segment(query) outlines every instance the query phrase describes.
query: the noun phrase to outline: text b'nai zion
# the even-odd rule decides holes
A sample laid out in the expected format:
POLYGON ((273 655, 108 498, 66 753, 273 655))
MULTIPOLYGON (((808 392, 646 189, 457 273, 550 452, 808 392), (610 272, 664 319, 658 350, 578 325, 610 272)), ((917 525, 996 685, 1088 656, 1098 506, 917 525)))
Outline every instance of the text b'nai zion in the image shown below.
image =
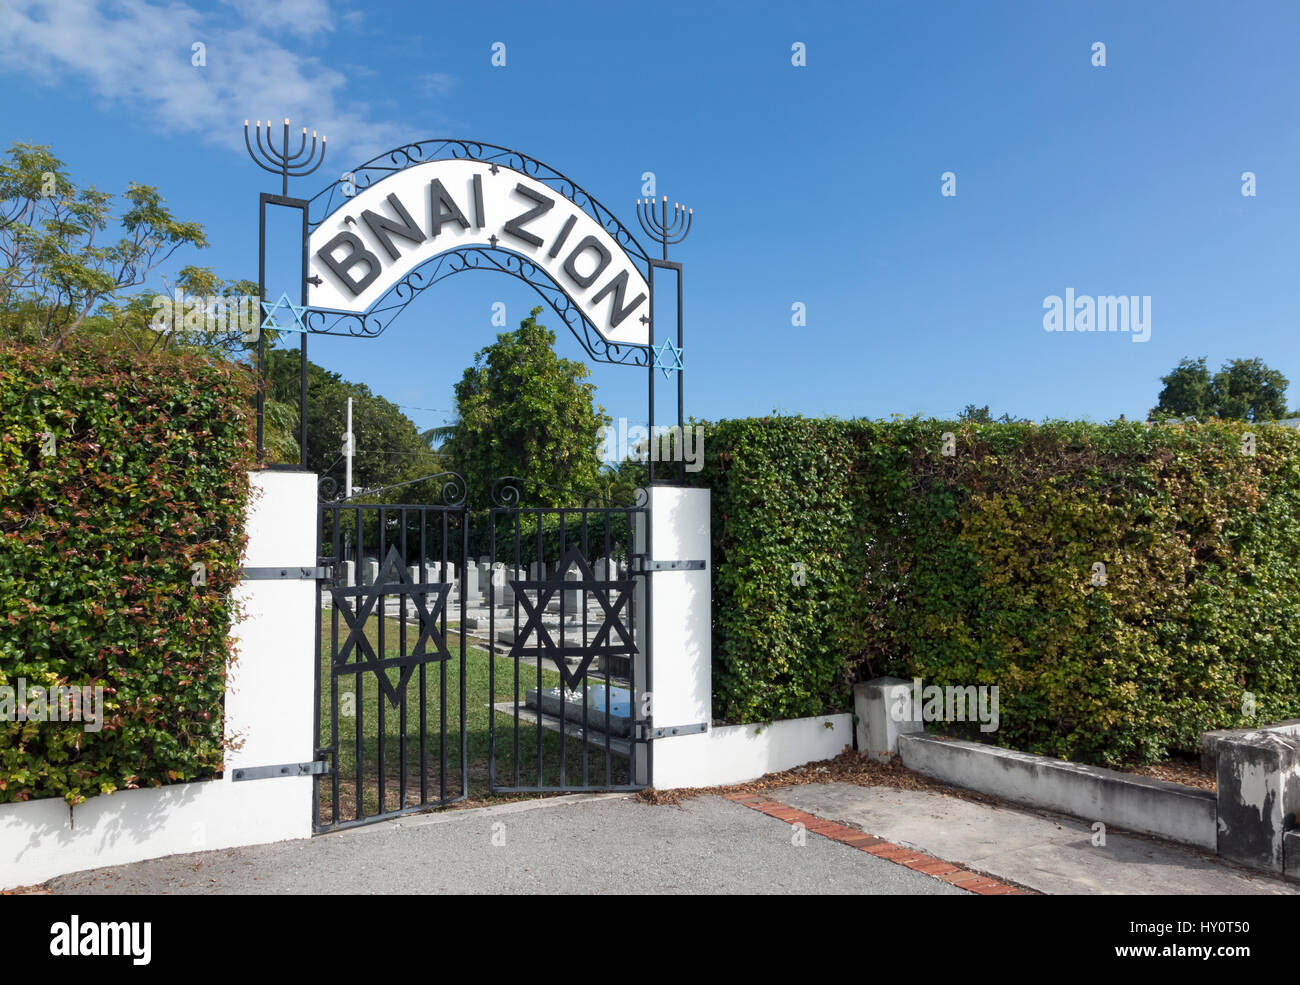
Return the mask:
POLYGON ((1076 295, 1073 288, 1066 288, 1065 296, 1049 295, 1042 301, 1046 313, 1043 318, 1044 330, 1050 332, 1130 332, 1132 342, 1146 342, 1150 339, 1152 308, 1151 296, 1099 296, 1076 295))

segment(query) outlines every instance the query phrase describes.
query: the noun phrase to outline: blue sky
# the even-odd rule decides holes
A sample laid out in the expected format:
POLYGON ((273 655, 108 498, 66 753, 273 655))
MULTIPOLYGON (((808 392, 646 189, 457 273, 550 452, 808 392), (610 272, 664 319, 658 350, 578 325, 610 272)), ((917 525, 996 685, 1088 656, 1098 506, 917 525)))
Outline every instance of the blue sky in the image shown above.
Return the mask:
MULTIPOLYGON (((284 118, 329 134, 326 168, 290 188, 306 197, 367 156, 411 139, 466 136, 520 149, 572 176, 631 225, 643 171, 654 171, 659 191, 696 209, 692 236, 672 254, 686 265, 686 412, 709 419, 770 413, 883 417, 893 413, 951 416, 969 402, 1033 419, 1141 417, 1155 401, 1161 376, 1185 356, 1260 357, 1294 381, 1289 403, 1300 404, 1300 360, 1295 343, 1300 157, 1297 92, 1300 7, 1293 3, 983 3, 707 4, 367 3, 321 0, 40 4, 8 0, 0 10, 0 136, 53 146, 77 180, 118 192, 131 180, 158 185, 178 215, 206 225, 212 248, 177 259, 211 266, 224 277, 256 277, 257 193, 277 186, 244 156, 243 118, 284 118), (1043 300, 1066 292, 1151 296, 1151 340, 1138 344, 1126 333, 1045 333, 1043 300), (956 196, 940 195, 943 171, 956 173, 956 196), (1257 196, 1241 195, 1243 171, 1256 173, 1257 196), (492 44, 506 43, 506 67, 491 66, 492 44), (206 44, 206 66, 191 65, 192 42, 206 44), (807 326, 791 325, 793 303, 806 304, 807 326), (1106 44, 1106 67, 1091 65, 1095 41, 1106 44), (806 45, 806 66, 791 65, 793 43, 806 45)), ((494 333, 491 304, 504 301, 512 326, 536 303, 532 291, 506 277, 457 277, 424 294, 379 340, 312 339, 310 357, 402 405, 422 428, 448 418, 453 383, 494 333)), ((593 365, 600 401, 613 416, 644 420, 644 372, 593 365)), ((556 316, 545 313, 564 356, 583 355, 556 316)))

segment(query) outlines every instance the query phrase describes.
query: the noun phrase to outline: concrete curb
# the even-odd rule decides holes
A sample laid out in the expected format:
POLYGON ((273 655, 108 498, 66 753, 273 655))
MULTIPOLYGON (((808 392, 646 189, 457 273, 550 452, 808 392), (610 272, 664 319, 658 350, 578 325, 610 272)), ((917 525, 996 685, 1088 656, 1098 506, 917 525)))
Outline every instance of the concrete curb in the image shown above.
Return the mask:
POLYGON ((1012 801, 1215 851, 1217 846, 1217 794, 1165 781, 972 742, 947 740, 923 734, 899 735, 899 754, 904 766, 940 781, 1012 801))

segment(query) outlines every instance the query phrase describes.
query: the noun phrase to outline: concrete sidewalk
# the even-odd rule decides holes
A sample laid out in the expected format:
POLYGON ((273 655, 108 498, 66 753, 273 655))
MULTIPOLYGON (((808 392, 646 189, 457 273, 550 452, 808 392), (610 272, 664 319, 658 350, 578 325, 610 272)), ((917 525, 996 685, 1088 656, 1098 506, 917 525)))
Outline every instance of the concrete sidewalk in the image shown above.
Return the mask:
POLYGON ((1297 894, 1300 886, 1249 872, 1192 849, 1134 835, 1108 832, 1105 847, 1092 847, 1092 833, 1083 822, 1022 810, 977 803, 935 791, 915 791, 827 782, 764 790, 761 798, 850 825, 902 847, 881 857, 817 833, 818 823, 802 829, 719 796, 701 796, 674 806, 651 806, 624 795, 573 796, 409 817, 307 840, 186 855, 62 876, 46 884, 55 893, 100 894, 218 893, 386 893, 891 894, 970 895, 942 879, 888 860, 914 848, 956 866, 1045 893, 1297 894))
POLYGON ((1093 832, 1085 822, 1064 816, 1004 806, 991 806, 932 791, 914 791, 831 782, 794 786, 763 793, 768 798, 826 819, 853 825, 883 839, 923 851, 957 865, 1048 894, 1189 894, 1193 895, 1300 894, 1300 885, 1242 868, 1194 848, 1112 829, 1105 833, 1105 846, 1093 846, 1093 832))
POLYGON ((55 893, 104 894, 213 893, 586 894, 619 893, 652 894, 967 894, 943 882, 812 835, 800 847, 788 826, 716 797, 699 798, 675 807, 651 807, 622 794, 596 797, 567 797, 413 817, 300 841, 179 856, 59 877, 46 885, 55 893))

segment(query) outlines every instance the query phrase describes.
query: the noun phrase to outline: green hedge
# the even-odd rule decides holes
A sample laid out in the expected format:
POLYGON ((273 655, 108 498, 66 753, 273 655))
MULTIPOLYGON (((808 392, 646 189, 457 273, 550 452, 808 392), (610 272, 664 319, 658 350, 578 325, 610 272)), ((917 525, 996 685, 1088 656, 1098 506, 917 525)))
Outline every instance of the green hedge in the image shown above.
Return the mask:
POLYGON ((937 685, 998 685, 1001 728, 983 739, 1025 750, 1101 764, 1133 764, 1196 751, 1201 731, 1300 716, 1300 434, 1285 427, 1234 422, 1156 426, 1135 423, 973 424, 930 420, 853 421, 772 418, 725 421, 707 427, 705 467, 695 480, 714 491, 714 713, 734 722, 790 718, 850 708, 852 681, 888 673, 937 685), (806 586, 792 585, 792 564, 805 564, 806 586), (956 455, 942 455, 943 433, 954 432, 956 455), (1097 562, 1105 565, 1106 585, 1092 584, 1097 562), (1247 432, 1255 436, 1255 455, 1242 450, 1247 432), (1254 717, 1242 713, 1253 694, 1254 717))
POLYGON ((237 582, 252 451, 247 379, 240 371, 185 357, 160 359, 79 351, 57 353, 0 346, 0 626, 0 685, 105 687, 103 729, 89 733, 77 722, 0 721, 0 802, 60 796, 73 804, 100 793, 209 776, 220 770, 223 753, 223 704, 230 647, 231 590, 237 582), (206 586, 194 586, 195 561, 206 565, 206 586))

